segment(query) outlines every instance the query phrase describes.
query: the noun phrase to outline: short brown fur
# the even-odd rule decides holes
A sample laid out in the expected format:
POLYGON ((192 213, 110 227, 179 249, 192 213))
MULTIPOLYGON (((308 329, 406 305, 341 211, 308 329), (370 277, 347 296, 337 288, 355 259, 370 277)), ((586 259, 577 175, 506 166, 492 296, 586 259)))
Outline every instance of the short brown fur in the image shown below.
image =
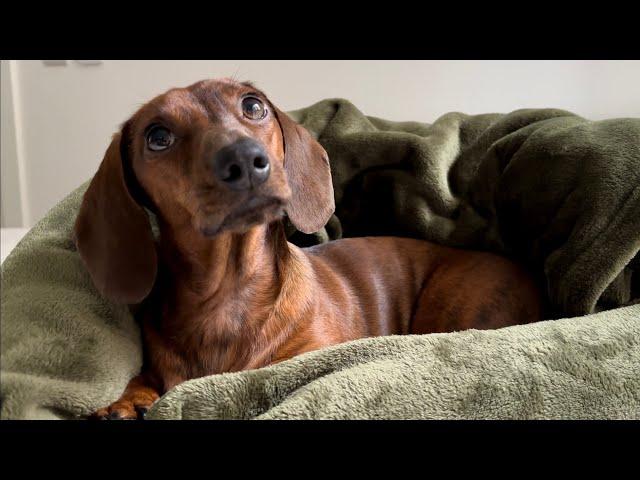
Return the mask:
POLYGON ((185 380, 212 374, 263 367, 311 350, 364 337, 395 334, 447 332, 471 328, 497 328, 541 319, 540 293, 523 268, 494 254, 454 249, 415 239, 388 237, 348 238, 305 249, 287 243, 281 221, 284 212, 298 229, 309 234, 323 227, 335 209, 327 152, 305 131, 252 86, 225 79, 199 82, 184 89, 173 89, 142 106, 115 137, 85 195, 75 228, 77 247, 98 290, 112 301, 130 304, 142 302, 139 317, 142 323, 145 357, 142 373, 131 381, 119 401, 96 412, 94 418, 139 418, 165 392, 185 380), (210 173, 208 160, 226 145, 245 137, 258 141, 267 151, 272 170, 266 183, 244 192, 232 191, 210 173), (150 125, 160 123, 175 133, 175 145, 162 153, 149 151, 144 135, 150 125), (266 117, 258 121, 244 118, 240 102, 247 95, 260 99, 268 109, 266 117), (161 241, 154 243, 144 205, 157 215, 161 241))

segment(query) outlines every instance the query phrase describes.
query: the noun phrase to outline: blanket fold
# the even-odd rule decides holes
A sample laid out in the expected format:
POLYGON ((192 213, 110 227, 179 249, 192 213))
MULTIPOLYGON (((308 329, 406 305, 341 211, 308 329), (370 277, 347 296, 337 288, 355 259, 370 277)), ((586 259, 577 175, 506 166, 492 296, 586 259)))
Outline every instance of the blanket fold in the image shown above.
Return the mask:
MULTIPOLYGON (((344 236, 397 235, 421 238, 453 246, 489 250, 519 258, 545 283, 554 318, 573 317, 488 332, 472 331, 447 334, 366 339, 313 352, 265 369, 206 377, 186 382, 166 394, 148 414, 154 418, 640 418, 639 350, 640 322, 640 208, 640 119, 617 119, 593 122, 565 111, 552 109, 521 110, 505 114, 467 115, 453 111, 431 123, 397 122, 366 116, 347 100, 329 99, 290 114, 312 132, 328 152, 331 161, 336 200, 336 213, 322 232, 307 236, 288 226, 289 239, 302 247, 344 236)), ((51 210, 25 237, 2 265, 0 362, 0 417, 4 418, 80 418, 116 399, 140 368, 142 359, 139 330, 129 309, 106 302, 94 288, 71 240, 71 231, 87 183, 51 210)))
POLYGON ((449 334, 379 337, 355 341, 302 355, 292 360, 259 370, 206 377, 183 383, 166 394, 149 412, 148 419, 528 419, 640 418, 640 325, 637 307, 627 307, 574 319, 566 319, 489 331, 472 330, 449 334))
POLYGON ((430 125, 416 122, 393 122, 365 116, 347 100, 333 99, 293 112, 292 116, 313 132, 326 149, 332 162, 338 219, 344 236, 383 235, 405 235, 460 247, 489 250, 518 258, 544 280, 555 317, 589 314, 599 309, 620 306, 640 296, 639 282, 631 280, 638 267, 630 264, 640 250, 640 199, 640 119, 615 119, 594 122, 558 109, 524 109, 505 114, 467 115, 455 112, 444 115, 430 125))

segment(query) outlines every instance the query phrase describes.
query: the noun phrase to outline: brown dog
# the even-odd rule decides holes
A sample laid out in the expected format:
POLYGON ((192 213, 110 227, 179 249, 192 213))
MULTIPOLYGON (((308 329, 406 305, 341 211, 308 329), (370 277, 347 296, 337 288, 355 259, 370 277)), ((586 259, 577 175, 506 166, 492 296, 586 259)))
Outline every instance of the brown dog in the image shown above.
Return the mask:
POLYGON ((445 332, 470 328, 497 328, 540 319, 540 295, 530 277, 514 263, 492 254, 460 250, 413 239, 385 237, 343 239, 303 250, 287 242, 281 220, 284 212, 299 230, 309 234, 322 228, 335 210, 330 169, 326 152, 309 133, 270 103, 266 96, 250 84, 224 80, 202 81, 184 89, 173 89, 144 105, 117 133, 85 195, 75 228, 77 248, 98 290, 113 302, 140 304, 145 356, 142 373, 131 381, 119 401, 93 414, 98 418, 138 418, 160 395, 185 380, 211 374, 262 367, 314 349, 364 337, 405 333, 445 332), (157 215, 161 239, 156 246, 144 205, 157 215))

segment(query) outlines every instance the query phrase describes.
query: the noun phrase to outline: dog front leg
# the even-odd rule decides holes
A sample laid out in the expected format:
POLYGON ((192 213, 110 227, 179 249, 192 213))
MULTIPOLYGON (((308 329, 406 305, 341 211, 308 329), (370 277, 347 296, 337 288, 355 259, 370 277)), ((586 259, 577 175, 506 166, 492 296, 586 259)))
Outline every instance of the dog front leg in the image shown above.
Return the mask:
POLYGON ((107 407, 99 409, 90 416, 91 419, 97 419, 101 420, 112 419, 132 420, 145 418, 144 416, 153 403, 160 397, 157 387, 148 374, 142 373, 130 380, 124 392, 119 399, 107 407))

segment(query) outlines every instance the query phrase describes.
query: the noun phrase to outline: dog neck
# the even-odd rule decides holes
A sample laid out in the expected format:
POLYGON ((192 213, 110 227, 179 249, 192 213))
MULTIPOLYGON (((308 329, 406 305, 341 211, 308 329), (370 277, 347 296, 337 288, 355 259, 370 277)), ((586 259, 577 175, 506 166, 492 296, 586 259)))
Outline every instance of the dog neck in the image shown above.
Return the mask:
POLYGON ((215 299, 219 303, 230 301, 243 290, 251 290, 254 294, 262 293, 266 290, 277 290, 280 282, 279 272, 287 267, 290 257, 289 245, 280 222, 257 225, 243 232, 226 231, 212 236, 206 236, 191 228, 176 228, 159 221, 160 239, 158 252, 161 268, 171 277, 172 289, 192 297, 199 303, 215 299))
MULTIPOLYGON (((268 363, 274 350, 285 341, 296 322, 309 307, 311 296, 308 277, 311 271, 307 258, 298 248, 288 243, 281 222, 256 226, 243 233, 223 232, 212 237, 206 237, 195 231, 176 230, 160 223, 159 257, 161 269, 159 277, 161 298, 163 305, 162 328, 176 338, 200 337, 201 341, 213 345, 250 345, 253 352, 250 367, 268 363), (262 344, 264 351, 259 351, 262 344)), ((234 366, 224 365, 219 368, 247 368, 247 364, 234 366)))

